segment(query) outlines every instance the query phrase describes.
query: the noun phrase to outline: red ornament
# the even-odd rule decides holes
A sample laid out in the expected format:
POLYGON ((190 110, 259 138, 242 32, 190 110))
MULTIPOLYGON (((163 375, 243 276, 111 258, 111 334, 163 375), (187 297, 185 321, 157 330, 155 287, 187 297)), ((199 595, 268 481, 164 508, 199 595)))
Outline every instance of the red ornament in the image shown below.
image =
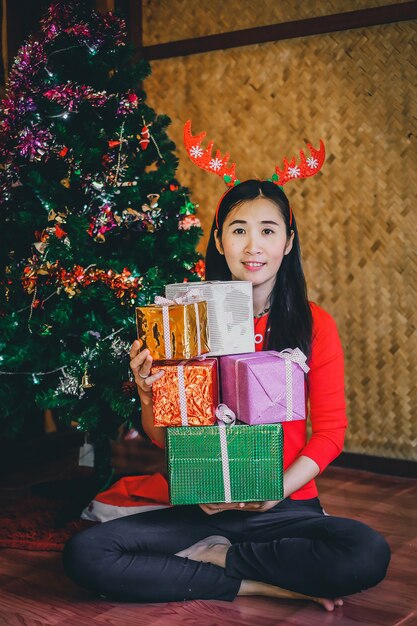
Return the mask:
POLYGON ((55 234, 58 239, 61 239, 67 235, 67 233, 57 224, 55 224, 55 234))
POLYGON ((113 148, 119 145, 120 145, 120 141, 116 140, 110 140, 112 141, 108 141, 108 144, 110 148, 113 148))
POLYGON ((139 144, 142 150, 146 150, 150 142, 150 134, 149 127, 145 125, 142 129, 139 137, 139 135, 138 134, 139 144))
POLYGON ((59 153, 59 156, 63 158, 64 157, 65 157, 68 152, 68 148, 65 146, 64 146, 59 153))
POLYGON ((179 225, 178 226, 179 230, 189 230, 193 227, 201 227, 201 223, 199 219, 199 218, 194 215, 186 215, 179 221, 179 225))
POLYGON ((196 274, 201 278, 204 280, 205 274, 205 263, 203 259, 200 259, 194 266, 192 270, 191 271, 196 274))

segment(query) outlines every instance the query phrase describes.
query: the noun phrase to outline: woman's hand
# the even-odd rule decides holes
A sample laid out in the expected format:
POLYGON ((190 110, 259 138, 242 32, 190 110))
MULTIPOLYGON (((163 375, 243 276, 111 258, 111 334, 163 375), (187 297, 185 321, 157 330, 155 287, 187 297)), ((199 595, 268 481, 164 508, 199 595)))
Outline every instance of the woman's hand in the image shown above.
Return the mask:
POLYGON ((268 510, 272 508, 277 505, 281 501, 266 501, 262 502, 233 503, 219 503, 199 504, 200 508, 208 515, 213 515, 224 511, 231 510, 238 510, 250 512, 263 512, 268 510))
POLYGON ((153 360, 149 350, 147 349, 140 351, 140 344, 138 340, 135 340, 131 346, 130 355, 130 367, 134 377, 138 390, 139 395, 142 403, 149 404, 152 402, 152 384, 164 376, 164 372, 162 370, 151 376, 150 374, 153 360))
POLYGON ((204 504, 199 504, 200 507, 206 514, 211 515, 221 512, 229 510, 242 509, 245 505, 245 503, 208 503, 204 504))
POLYGON ((251 502, 245 504, 247 505, 245 507, 243 510, 249 511, 264 512, 269 510, 281 502, 281 499, 276 501, 251 502))
POLYGON ((154 444, 155 443, 160 447, 165 447, 165 428, 157 427, 154 424, 152 389, 152 385, 164 375, 163 369, 151 376, 151 368, 153 360, 148 349, 140 351, 140 343, 136 339, 131 346, 130 355, 130 366, 134 376, 138 391, 141 403, 141 420, 143 428, 145 432, 154 444))

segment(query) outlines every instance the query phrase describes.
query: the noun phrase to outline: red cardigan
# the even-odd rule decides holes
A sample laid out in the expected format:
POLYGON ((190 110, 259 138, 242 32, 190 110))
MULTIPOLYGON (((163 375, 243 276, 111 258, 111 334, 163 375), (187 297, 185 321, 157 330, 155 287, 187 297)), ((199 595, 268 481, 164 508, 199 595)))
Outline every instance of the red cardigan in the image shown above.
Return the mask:
MULTIPOLYGON (((316 462, 322 472, 330 462, 336 458, 342 450, 347 423, 344 387, 344 367, 343 352, 335 321, 327 312, 314 303, 310 303, 313 319, 313 333, 311 354, 308 364, 310 368, 308 375, 308 393, 309 415, 311 426, 311 437, 307 441, 307 421, 303 420, 283 423, 284 435, 284 470, 301 455, 309 457, 316 462)), ((255 319, 256 351, 263 350, 264 336, 267 328, 268 316, 266 315, 261 318, 255 319)), ((315 481, 313 479, 289 497, 297 500, 316 497, 318 493, 315 481)))

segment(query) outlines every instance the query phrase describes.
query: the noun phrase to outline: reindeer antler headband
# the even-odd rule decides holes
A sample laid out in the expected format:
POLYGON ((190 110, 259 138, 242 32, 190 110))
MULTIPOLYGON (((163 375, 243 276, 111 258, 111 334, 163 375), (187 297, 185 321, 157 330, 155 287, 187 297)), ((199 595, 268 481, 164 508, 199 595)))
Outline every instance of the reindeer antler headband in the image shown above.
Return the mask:
MULTIPOLYGON (((230 154, 227 152, 223 158, 218 149, 214 158, 212 154, 214 142, 212 140, 204 151, 201 147, 201 143, 206 136, 205 131, 194 137, 191 133, 191 122, 189 119, 184 126, 184 143, 188 154, 191 160, 199 167, 222 177, 228 187, 232 187, 240 183, 235 174, 236 163, 228 164, 230 154)), ((318 150, 314 149, 311 144, 307 144, 312 156, 306 158, 304 152, 300 149, 300 161, 297 166, 295 157, 289 162, 285 157, 283 160, 283 170, 275 165, 275 173, 269 180, 281 187, 291 180, 310 177, 319 172, 324 162, 325 156, 325 148, 322 140, 320 140, 320 146, 318 150)), ((219 204, 216 210, 216 224, 218 228, 218 216, 219 204)), ((292 212, 290 208, 290 226, 292 222, 292 212)))

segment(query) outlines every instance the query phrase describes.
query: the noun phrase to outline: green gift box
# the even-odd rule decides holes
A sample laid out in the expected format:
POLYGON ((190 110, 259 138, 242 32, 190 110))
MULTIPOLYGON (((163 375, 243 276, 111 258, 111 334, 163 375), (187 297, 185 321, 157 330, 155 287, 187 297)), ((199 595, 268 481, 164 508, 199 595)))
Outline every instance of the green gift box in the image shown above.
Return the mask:
POLYGON ((178 505, 227 502, 244 502, 283 499, 283 430, 281 424, 250 425, 189 427, 167 428, 167 461, 171 504, 178 505))

